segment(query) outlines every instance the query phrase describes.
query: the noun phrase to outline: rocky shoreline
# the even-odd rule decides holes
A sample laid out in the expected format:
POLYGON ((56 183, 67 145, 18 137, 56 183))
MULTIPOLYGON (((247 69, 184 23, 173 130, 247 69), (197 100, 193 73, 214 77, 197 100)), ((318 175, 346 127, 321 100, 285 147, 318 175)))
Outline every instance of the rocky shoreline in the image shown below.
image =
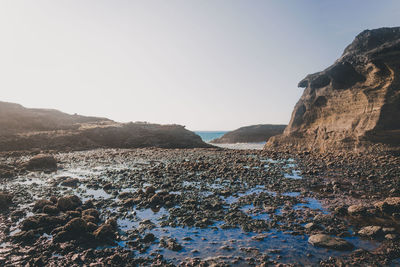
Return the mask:
POLYGON ((396 155, 363 153, 323 154, 269 150, 183 149, 144 148, 140 149, 107 149, 51 154, 56 160, 56 169, 49 156, 5 152, 1 158, 0 203, 2 208, 0 219, 0 263, 4 266, 32 265, 69 266, 74 264, 100 266, 152 265, 156 266, 179 265, 187 266, 232 265, 284 265, 293 266, 316 265, 328 266, 345 265, 391 265, 400 257, 399 240, 400 195, 399 188, 400 161, 396 155))

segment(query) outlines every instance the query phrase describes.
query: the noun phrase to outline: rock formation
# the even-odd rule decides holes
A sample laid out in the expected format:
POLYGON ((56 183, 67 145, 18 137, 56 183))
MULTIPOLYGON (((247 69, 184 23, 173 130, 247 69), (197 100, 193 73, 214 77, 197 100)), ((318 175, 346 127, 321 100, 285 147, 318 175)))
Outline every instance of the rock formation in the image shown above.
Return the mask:
POLYGON ((100 148, 132 148, 147 147, 180 148, 210 147, 211 146, 203 142, 199 136, 179 125, 163 125, 144 123, 118 123, 105 118, 89 117, 77 115, 70 115, 56 110, 34 109, 28 109, 13 103, 0 102, 0 151, 37 150, 78 150, 100 148))
POLYGON ((271 137, 280 134, 284 131, 286 125, 275 125, 267 124, 263 125, 255 125, 243 127, 237 129, 229 132, 223 135, 222 137, 212 140, 211 143, 219 144, 226 143, 248 143, 263 142, 267 141, 271 137))
POLYGON ((400 27, 394 28, 384 28, 362 31, 344 51, 343 55, 331 66, 324 71, 309 75, 301 81, 298 86, 306 89, 295 107, 289 124, 282 135, 271 138, 266 147, 274 147, 287 145, 295 148, 325 150, 365 148, 373 144, 381 144, 391 147, 400 145, 400 82, 400 27))

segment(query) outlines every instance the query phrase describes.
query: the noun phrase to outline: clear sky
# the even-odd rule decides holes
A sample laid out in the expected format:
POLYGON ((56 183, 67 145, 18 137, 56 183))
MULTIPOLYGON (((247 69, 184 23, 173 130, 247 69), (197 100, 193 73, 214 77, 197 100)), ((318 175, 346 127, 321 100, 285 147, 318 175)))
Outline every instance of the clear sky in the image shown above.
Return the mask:
POLYGON ((265 123, 288 123, 293 107, 303 91, 296 84, 308 74, 322 70, 332 64, 361 30, 389 26, 400 26, 400 1, 373 0, 285 0, 143 0, 139 1, 129 0, 38 0, 34 1, 0 0, 0 100, 19 103, 28 107, 54 108, 65 112, 107 117, 119 121, 146 121, 158 123, 179 123, 192 130, 228 130, 247 125, 265 123))

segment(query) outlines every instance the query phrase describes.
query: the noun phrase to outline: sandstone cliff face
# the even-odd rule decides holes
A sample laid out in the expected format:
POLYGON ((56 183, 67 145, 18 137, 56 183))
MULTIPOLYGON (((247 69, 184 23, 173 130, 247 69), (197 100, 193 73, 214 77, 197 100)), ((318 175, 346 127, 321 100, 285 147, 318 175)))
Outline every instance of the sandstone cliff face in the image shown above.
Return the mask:
POLYGON ((378 143, 393 146, 400 146, 400 140, 400 27, 394 28, 384 28, 362 31, 345 50, 343 54, 332 66, 321 72, 309 75, 298 84, 306 89, 295 107, 289 124, 282 135, 274 137, 267 143, 267 147, 289 145, 297 148, 322 150, 363 148, 378 143))
POLYGON ((223 135, 222 137, 212 140, 211 143, 219 144, 228 143, 246 143, 263 142, 267 141, 271 137, 280 134, 284 131, 286 125, 278 125, 264 124, 266 125, 260 124, 262 125, 253 125, 239 128, 233 131, 231 131, 223 135))

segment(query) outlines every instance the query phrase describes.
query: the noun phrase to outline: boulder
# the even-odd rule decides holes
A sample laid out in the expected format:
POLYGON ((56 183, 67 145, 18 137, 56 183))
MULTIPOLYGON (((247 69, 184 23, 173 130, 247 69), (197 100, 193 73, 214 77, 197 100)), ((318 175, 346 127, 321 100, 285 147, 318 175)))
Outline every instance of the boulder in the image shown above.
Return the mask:
POLYGON ((59 227, 53 230, 52 234, 54 235, 54 241, 55 243, 68 241, 71 240, 77 240, 88 241, 89 236, 88 227, 87 223, 81 218, 73 218, 64 225, 66 226, 59 227))
POLYGON ((94 236, 98 242, 105 243, 112 243, 116 236, 117 226, 115 220, 110 220, 110 219, 96 229, 93 233, 94 236))
POLYGON ((68 187, 77 187, 80 182, 78 178, 68 178, 66 179, 60 183, 60 185, 68 187))
POLYGON ((62 197, 58 199, 57 203, 57 207, 62 211, 74 210, 75 209, 78 207, 79 207, 83 204, 82 203, 78 196, 73 195, 69 195, 69 196, 62 197))
POLYGON ((99 211, 93 208, 91 208, 89 209, 83 210, 82 213, 82 217, 85 216, 90 216, 94 218, 96 223, 97 221, 98 223, 98 221, 100 217, 100 215, 99 211))
POLYGON ((56 206, 52 205, 47 205, 45 206, 44 206, 42 210, 44 214, 45 213, 51 215, 57 215, 59 213, 59 209, 56 206))
POLYGON ((333 237, 329 235, 323 234, 317 234, 309 237, 308 242, 313 245, 317 247, 322 247, 330 249, 341 250, 351 250, 355 247, 354 246, 353 244, 343 239, 337 237, 333 237))
POLYGON ((28 162, 26 166, 27 170, 40 171, 53 171, 57 170, 57 160, 52 156, 50 155, 40 154, 31 158, 28 162))
POLYGON ((33 208, 33 212, 42 211, 44 207, 48 205, 49 206, 53 205, 54 203, 48 200, 44 199, 40 199, 36 201, 33 208))
POLYGON ((65 230, 68 234, 75 235, 83 234, 87 232, 87 225, 85 221, 81 218, 72 218, 64 227, 64 232, 65 230))

